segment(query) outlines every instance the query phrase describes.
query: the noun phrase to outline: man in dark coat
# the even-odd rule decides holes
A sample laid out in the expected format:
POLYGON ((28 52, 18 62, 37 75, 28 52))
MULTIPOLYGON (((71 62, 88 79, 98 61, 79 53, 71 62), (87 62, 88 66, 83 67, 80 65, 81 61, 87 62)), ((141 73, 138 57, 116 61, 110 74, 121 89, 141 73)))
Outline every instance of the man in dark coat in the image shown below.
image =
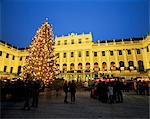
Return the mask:
POLYGON ((26 106, 29 111, 30 109, 30 97, 31 87, 31 83, 29 74, 27 74, 27 76, 25 80, 25 85, 24 86, 25 90, 24 95, 25 93, 24 97, 25 95, 25 101, 23 109, 26 109, 26 106))
POLYGON ((75 97, 76 89, 76 85, 74 80, 72 80, 72 82, 70 86, 71 99, 71 103, 75 102, 75 97))
POLYGON ((67 98, 68 90, 68 86, 67 81, 65 81, 63 87, 64 93, 65 91, 65 96, 64 103, 68 103, 67 98))
POLYGON ((35 80, 37 81, 33 81, 32 86, 32 99, 33 97, 32 103, 32 107, 38 107, 38 100, 39 94, 40 84, 39 80, 35 80))

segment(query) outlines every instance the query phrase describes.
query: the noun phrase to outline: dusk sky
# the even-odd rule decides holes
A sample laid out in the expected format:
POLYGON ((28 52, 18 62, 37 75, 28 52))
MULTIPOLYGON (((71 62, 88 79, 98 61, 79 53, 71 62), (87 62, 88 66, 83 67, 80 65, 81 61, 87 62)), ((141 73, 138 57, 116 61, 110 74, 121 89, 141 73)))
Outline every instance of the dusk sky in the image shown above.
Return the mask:
POLYGON ((147 33, 150 32, 150 26, 149 22, 150 18, 149 16, 150 12, 150 0, 0 0, 0 39, 9 43, 15 46, 22 47, 27 47, 31 42, 32 38, 35 34, 37 30, 45 20, 46 16, 49 20, 49 23, 53 24, 53 31, 55 35, 61 36, 62 34, 66 35, 72 32, 80 34, 92 32, 94 41, 99 40, 106 40, 126 38, 135 37, 141 37, 146 36, 147 33))

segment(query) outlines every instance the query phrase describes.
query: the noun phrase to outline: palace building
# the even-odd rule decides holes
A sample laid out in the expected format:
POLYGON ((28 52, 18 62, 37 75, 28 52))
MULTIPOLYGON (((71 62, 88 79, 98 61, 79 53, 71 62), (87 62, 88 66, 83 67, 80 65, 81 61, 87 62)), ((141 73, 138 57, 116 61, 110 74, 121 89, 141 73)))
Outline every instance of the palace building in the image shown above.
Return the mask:
MULTIPOLYGON (((72 33, 67 36, 55 37, 55 52, 58 56, 57 63, 57 67, 60 71, 58 77, 64 77, 65 79, 86 80, 96 78, 106 75, 123 76, 150 76, 150 34, 143 38, 131 38, 127 39, 99 40, 97 42, 93 42, 92 33, 86 34, 76 34, 72 33)), ((25 63, 25 59, 28 55, 26 48, 18 48, 4 42, 0 40, 0 76, 2 77, 7 76, 11 77, 18 76, 22 71, 23 67, 25 63)))

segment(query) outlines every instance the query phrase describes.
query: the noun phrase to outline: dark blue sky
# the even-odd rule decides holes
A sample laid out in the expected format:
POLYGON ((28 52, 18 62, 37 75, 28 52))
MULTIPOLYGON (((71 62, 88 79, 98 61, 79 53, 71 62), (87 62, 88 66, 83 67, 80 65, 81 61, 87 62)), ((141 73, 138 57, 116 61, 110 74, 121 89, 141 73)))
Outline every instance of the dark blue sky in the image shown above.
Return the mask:
POLYGON ((0 38, 5 41, 19 47, 25 47, 29 45, 38 28, 44 21, 47 16, 49 18, 49 22, 53 24, 53 28, 54 34, 59 36, 63 34, 66 35, 69 33, 73 32, 81 34, 82 32, 86 33, 91 32, 93 33, 93 40, 116 39, 134 37, 141 37, 146 35, 150 31, 149 16, 150 11, 149 7, 150 3, 149 0, 0 0, 0 10, 1 14, 0 25, 0 38))

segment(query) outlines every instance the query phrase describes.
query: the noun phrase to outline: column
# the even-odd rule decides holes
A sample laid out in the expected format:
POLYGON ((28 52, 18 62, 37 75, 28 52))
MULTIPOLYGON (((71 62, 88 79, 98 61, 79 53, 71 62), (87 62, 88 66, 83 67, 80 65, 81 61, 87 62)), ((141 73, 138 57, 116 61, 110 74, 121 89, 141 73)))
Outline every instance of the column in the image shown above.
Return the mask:
POLYGON ((100 70, 102 70, 102 62, 101 55, 101 51, 99 51, 98 54, 98 62, 100 70))
POLYGON ((76 51, 74 52, 75 62, 75 70, 78 70, 78 61, 77 63, 78 59, 78 52, 76 51))
POLYGON ((132 51, 134 64, 134 67, 138 67, 138 65, 136 55, 136 51, 135 50, 137 49, 133 49, 132 51))
POLYGON ((118 50, 114 50, 115 62, 115 66, 118 67, 119 67, 118 54, 118 50))
POLYGON ((82 69, 85 70, 86 61, 85 60, 85 51, 83 51, 81 52, 82 62, 82 69))
POLYGON ((123 50, 123 54, 125 67, 128 67, 127 54, 126 50, 124 48, 123 50))
POLYGON ((64 70, 63 69, 63 52, 60 52, 59 58, 60 60, 60 65, 59 63, 60 67, 60 71, 64 70))
POLYGON ((109 54, 109 50, 106 50, 106 59, 107 63, 106 61, 107 65, 107 71, 111 70, 110 69, 110 65, 109 54))
POLYGON ((67 52, 67 71, 70 71, 70 52, 67 52))
POLYGON ((93 70, 93 64, 94 66, 93 59, 93 53, 94 52, 90 51, 90 69, 93 70))

